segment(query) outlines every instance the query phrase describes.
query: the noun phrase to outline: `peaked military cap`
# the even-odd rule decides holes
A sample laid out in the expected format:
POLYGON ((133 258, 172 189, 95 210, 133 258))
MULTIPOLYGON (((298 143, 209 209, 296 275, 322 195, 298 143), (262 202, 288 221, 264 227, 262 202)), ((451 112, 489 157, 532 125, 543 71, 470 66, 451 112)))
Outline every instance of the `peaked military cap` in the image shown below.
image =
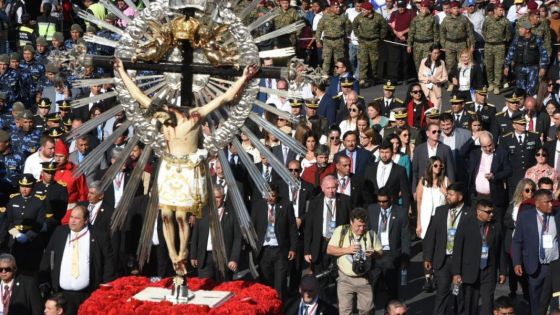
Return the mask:
POLYGON ((524 114, 519 111, 512 115, 512 122, 518 124, 526 124, 527 122, 525 117, 524 114))
POLYGON ((56 171, 57 167, 57 163, 53 161, 49 162, 43 162, 41 163, 42 167, 42 170, 48 173, 53 173, 56 171))
POLYGON ((61 120, 61 116, 57 113, 52 113, 47 115, 47 120, 53 122, 59 122, 59 124, 61 120))
POLYGON ((21 178, 18 182, 20 186, 25 187, 31 187, 34 185, 35 181, 35 179, 32 174, 26 173, 27 174, 23 174, 21 178))
POLYGON ((397 119, 403 119, 407 118, 408 114, 407 109, 402 107, 398 108, 393 109, 394 114, 394 118, 397 119))
POLYGON ((386 90, 391 90, 391 91, 395 90, 396 87, 395 86, 391 81, 392 80, 387 80, 385 84, 383 85, 383 89, 386 90))
POLYGON ((475 90, 476 92, 477 93, 481 95, 486 95, 488 94, 487 87, 485 86, 483 86, 475 90))
POLYGON ((464 99, 463 99, 456 94, 453 94, 450 100, 451 105, 452 104, 461 103, 465 102, 464 99))
POLYGON ((41 99, 38 105, 39 108, 50 108, 51 104, 52 104, 50 99, 48 98, 41 98, 41 99))
POLYGON ((506 101, 512 103, 517 103, 522 99, 514 92, 505 96, 506 101))
POLYGON ((59 109, 66 110, 70 110, 71 108, 71 107, 70 103, 66 100, 60 100, 56 102, 58 106, 59 109))
POLYGON ((319 104, 318 99, 309 99, 305 100, 305 106, 309 108, 315 109, 319 107, 319 104))
POLYGON ((51 128, 48 132, 48 136, 52 138, 57 139, 64 135, 64 131, 60 128, 56 127, 55 128, 51 128))
POLYGON ((301 107, 303 104, 304 103, 302 99, 296 98, 292 99, 289 99, 290 106, 294 108, 297 107, 301 107))
POLYGON ((425 112, 425 116, 428 118, 435 119, 439 119, 440 115, 440 113, 439 109, 438 109, 434 107, 427 109, 425 112))
POLYGON ((354 82, 355 82, 354 78, 350 77, 344 77, 346 78, 342 78, 340 82, 342 87, 353 87, 354 82))

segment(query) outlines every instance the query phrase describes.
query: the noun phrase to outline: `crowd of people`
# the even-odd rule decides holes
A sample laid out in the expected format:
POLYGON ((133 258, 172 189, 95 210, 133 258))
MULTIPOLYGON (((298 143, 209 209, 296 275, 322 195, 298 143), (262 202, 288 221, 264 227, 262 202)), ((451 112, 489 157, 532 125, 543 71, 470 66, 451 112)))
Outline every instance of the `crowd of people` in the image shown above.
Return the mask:
MULTIPOLYGON (((296 89, 304 98, 292 99, 260 92, 258 100, 298 117, 298 124, 255 106, 254 111, 304 146, 307 154, 299 154, 258 125, 249 126, 271 154, 262 154, 243 132, 238 139, 273 192, 264 199, 232 144, 224 150, 236 182, 227 182, 221 162, 214 156, 209 161, 215 202, 222 228, 228 261, 225 273, 220 272, 213 255, 207 209, 201 219, 190 216, 189 274, 221 281, 253 277, 277 290, 286 314, 368 314, 385 306, 387 314, 406 314, 408 308, 401 300, 407 285, 407 271, 416 244, 420 244, 424 271, 423 290, 435 293, 433 314, 515 314, 514 306, 525 302, 531 314, 557 314, 560 284, 555 274, 560 270, 558 241, 560 149, 560 70, 556 38, 560 35, 560 6, 553 1, 429 1, 299 1, 262 1, 245 18, 247 25, 271 11, 278 13, 252 30, 254 38, 299 21, 306 22, 302 30, 258 43, 260 50, 293 47, 301 59, 298 72, 309 66, 320 67, 329 80, 313 81, 260 78, 260 87, 281 90, 296 89), (239 187, 258 237, 255 252, 243 239, 228 192, 230 184, 239 187), (300 185, 288 185, 266 157, 274 156, 300 185), (359 90, 378 84, 379 97, 364 99, 359 90), (505 104, 488 104, 488 93, 505 94, 505 104), (494 297, 497 284, 509 284, 509 296, 494 297), (404 102, 395 96, 397 85, 408 84, 404 102), (449 111, 441 96, 450 91, 449 111)), ((136 251, 153 182, 152 169, 158 159, 155 155, 146 167, 123 228, 111 234, 110 221, 144 149, 143 143, 135 144, 126 164, 104 191, 100 180, 110 165, 129 152, 124 149, 134 133, 122 111, 87 134, 71 139, 63 136, 118 104, 110 79, 84 87, 78 80, 112 78, 114 72, 74 58, 81 53, 112 56, 114 47, 83 40, 85 33, 117 41, 120 35, 81 20, 76 13, 79 7, 114 27, 126 28, 127 20, 110 12, 98 0, 46 0, 40 1, 0 0, 0 133, 0 286, 1 314, 76 314, 80 304, 101 284, 126 274, 165 277, 173 275, 159 216, 153 232, 151 260, 141 270, 136 251), (92 157, 91 151, 107 138, 112 142, 105 155, 92 157), (100 160, 95 167, 82 170, 79 165, 92 158, 100 160), (80 107, 70 105, 73 100, 92 97, 80 107), (115 130, 125 130, 116 137, 110 137, 115 130)), ((113 5, 133 19, 146 1, 116 0, 113 5)), ((234 12, 242 12, 250 0, 230 4, 234 12)), ((263 66, 279 65, 279 60, 263 59, 263 66)))

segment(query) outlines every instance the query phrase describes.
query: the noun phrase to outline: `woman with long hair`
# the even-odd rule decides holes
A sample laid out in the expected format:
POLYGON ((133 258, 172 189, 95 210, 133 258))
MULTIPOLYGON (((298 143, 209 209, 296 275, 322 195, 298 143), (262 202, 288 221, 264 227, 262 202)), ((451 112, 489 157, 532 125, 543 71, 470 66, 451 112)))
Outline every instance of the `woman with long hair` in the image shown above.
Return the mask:
POLYGON ((401 153, 408 155, 411 161, 413 159, 414 145, 415 145, 410 136, 410 131, 406 128, 397 127, 394 132, 398 135, 401 142, 401 153))
POLYGON ((433 107, 433 105, 425 96, 419 83, 414 83, 409 86, 407 95, 404 103, 407 109, 408 114, 407 119, 407 124, 412 127, 415 127, 419 129, 426 127, 425 114, 426 110, 433 107))
POLYGON ((452 89, 457 96, 467 101, 472 100, 471 89, 480 87, 484 85, 484 74, 480 67, 473 62, 471 50, 466 47, 459 56, 459 61, 456 68, 450 70, 449 76, 450 76, 452 83, 452 89))
POLYGON ((448 81, 448 75, 445 63, 441 58, 441 46, 438 44, 433 44, 430 48, 430 55, 422 60, 418 72, 418 79, 421 85, 423 92, 436 108, 441 109, 442 85, 448 81))
POLYGON ((343 143, 342 145, 341 136, 341 132, 340 128, 336 125, 332 125, 330 128, 327 141, 327 145, 330 151, 329 156, 328 162, 331 163, 333 160, 335 154, 345 149, 343 143))
POLYGON ((308 131, 303 137, 302 144, 306 147, 307 151, 306 155, 302 158, 301 162, 301 166, 302 172, 307 168, 316 163, 315 150, 319 142, 318 136, 312 131, 308 131))
POLYGON ((531 180, 537 184, 542 177, 547 177, 551 179, 554 184, 553 189, 555 190, 552 192, 556 192, 558 188, 558 174, 555 168, 551 166, 547 163, 548 159, 548 152, 544 148, 540 148, 535 154, 536 161, 537 163, 533 166, 526 170, 525 177, 531 180))
POLYGON ((370 102, 367 106, 367 108, 366 112, 368 119, 369 117, 370 126, 378 132, 379 132, 388 125, 389 121, 387 117, 381 115, 381 109, 379 104, 374 102, 370 102))
POLYGON ((352 130, 356 130, 358 117, 362 115, 363 111, 359 104, 355 103, 350 106, 348 115, 339 125, 340 131, 341 129, 341 134, 343 135, 348 131, 352 130))
POLYGON ((517 291, 518 283, 521 283, 524 295, 528 294, 528 285, 526 276, 519 277, 515 274, 510 254, 510 250, 512 242, 512 239, 518 215, 522 204, 531 200, 536 189, 536 184, 531 179, 523 178, 517 185, 510 204, 503 219, 504 239, 504 248, 507 254, 506 256, 509 264, 509 280, 510 296, 515 296, 517 291))
MULTIPOLYGON (((423 176, 419 181, 416 192, 417 198, 417 222, 416 233, 419 238, 424 239, 428 227, 437 207, 446 204, 446 187, 450 184, 450 180, 445 175, 445 168, 443 160, 436 156, 429 158, 427 167, 423 176)), ((433 291, 434 287, 431 271, 425 270, 425 283, 422 289, 428 292, 433 291)))
POLYGON ((377 162, 379 154, 378 151, 379 145, 382 139, 380 134, 372 128, 368 128, 363 132, 361 132, 359 136, 360 138, 360 146, 367 151, 371 152, 373 160, 377 162))
POLYGON ((400 138, 397 134, 393 133, 386 138, 392 143, 393 147, 393 154, 392 158, 395 163, 405 168, 409 181, 411 179, 412 165, 409 156, 401 152, 402 144, 400 138))

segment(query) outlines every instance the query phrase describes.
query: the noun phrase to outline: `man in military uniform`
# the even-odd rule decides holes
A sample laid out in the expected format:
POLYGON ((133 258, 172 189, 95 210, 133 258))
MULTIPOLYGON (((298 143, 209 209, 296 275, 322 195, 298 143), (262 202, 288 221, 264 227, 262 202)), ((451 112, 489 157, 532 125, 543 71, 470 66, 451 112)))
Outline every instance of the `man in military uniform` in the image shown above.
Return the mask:
POLYGON ((20 54, 16 52, 13 52, 9 54, 10 62, 9 67, 19 72, 20 70, 19 66, 20 64, 21 56, 20 54))
POLYGON ((326 134, 328 130, 329 125, 326 117, 320 117, 317 113, 319 106, 319 100, 315 98, 305 100, 305 119, 309 128, 314 132, 319 135, 326 134))
POLYGON ((62 121, 62 120, 60 116, 57 112, 55 112, 47 115, 47 124, 46 129, 49 130, 53 128, 57 128, 61 127, 62 121))
POLYGON ((457 65, 458 56, 462 50, 468 47, 472 50, 474 49, 475 41, 473 27, 468 18, 461 14, 460 11, 459 2, 455 1, 451 3, 451 14, 446 16, 440 26, 440 39, 441 45, 445 51, 445 58, 446 68, 450 71, 456 67, 457 65))
POLYGON ((56 102, 58 110, 58 113, 63 123, 69 119, 71 115, 71 112, 72 108, 69 101, 67 100, 60 100, 56 102))
POLYGON ((49 112, 51 107, 51 103, 50 99, 46 98, 41 98, 40 102, 37 105, 37 113, 33 116, 33 120, 34 126, 38 129, 44 132, 47 128, 47 116, 49 112))
POLYGON ((319 21, 315 35, 316 47, 323 50, 323 63, 322 68, 324 74, 328 74, 331 68, 332 63, 339 59, 344 57, 346 38, 350 36, 352 28, 351 24, 346 15, 341 14, 340 6, 338 2, 334 1, 331 4, 330 8, 319 21))
POLYGON ((291 109, 291 114, 295 117, 299 119, 303 119, 305 116, 302 110, 303 104, 304 104, 304 100, 300 98, 295 98, 293 99, 289 99, 288 101, 290 105, 291 109))
POLYGON ((345 107, 347 102, 346 100, 349 93, 352 91, 358 92, 354 90, 355 80, 353 77, 345 77, 340 79, 340 86, 341 88, 340 92, 336 95, 332 97, 336 105, 335 108, 336 112, 345 107))
POLYGON ((25 159, 22 154, 15 150, 14 149, 10 142, 10 134, 4 130, 0 130, 0 205, 5 205, 8 197, 10 193, 14 192, 17 186, 17 181, 21 174, 25 159))
POLYGON ((22 80, 22 83, 26 92, 22 94, 23 99, 26 104, 30 104, 34 102, 35 96, 41 87, 41 83, 43 79, 45 72, 45 66, 35 60, 34 56, 35 50, 31 45, 26 45, 23 49, 23 62, 19 66, 22 70, 22 72, 26 72, 28 75, 25 80, 22 80))
MULTIPOLYGON (((276 30, 296 22, 301 19, 296 9, 290 6, 290 0, 280 0, 280 5, 277 9, 278 15, 274 19, 274 25, 276 30)), ((297 43, 297 32, 287 34, 276 38, 274 44, 275 48, 295 47, 297 43)))
POLYGON ((535 95, 539 79, 545 75, 548 65, 549 56, 545 45, 542 38, 536 36, 531 33, 532 25, 529 21, 523 21, 516 24, 519 25, 518 34, 520 35, 515 37, 510 46, 504 64, 504 73, 507 77, 509 73, 509 66, 515 66, 516 82, 517 87, 523 89, 529 95, 535 95))
POLYGON ((46 208, 45 197, 40 197, 32 194, 35 179, 32 174, 24 174, 19 181, 19 193, 12 194, 6 208, 6 224, 10 238, 9 245, 11 252, 16 258, 18 262, 19 271, 32 275, 38 270, 40 259, 41 261, 43 241, 38 237, 45 221, 46 208))
POLYGON ((512 118, 513 127, 514 131, 505 134, 500 138, 499 143, 501 147, 508 151, 509 158, 511 165, 514 165, 512 174, 507 181, 507 185, 510 201, 517 185, 520 180, 525 177, 526 170, 536 164, 535 154, 541 147, 541 142, 537 133, 530 132, 526 132, 526 120, 524 116, 521 112, 516 112, 512 118))
POLYGON ((36 46, 35 59, 39 64, 45 65, 49 62, 47 58, 49 53, 48 46, 49 46, 47 40, 43 37, 38 37, 36 42, 36 46))
POLYGON ((496 114, 495 117, 494 122, 491 124, 490 131, 493 135, 494 139, 500 139, 500 136, 513 131, 512 124, 512 117, 519 111, 520 103, 521 99, 514 92, 509 94, 505 97, 507 109, 496 114))
POLYGON ((14 70, 9 67, 9 56, 5 54, 0 56, 0 91, 6 93, 6 100, 9 107, 18 100, 20 93, 21 79, 18 73, 14 70))
POLYGON ((408 113, 405 107, 401 108, 397 108, 393 109, 393 113, 395 120, 395 127, 388 127, 384 128, 383 136, 385 140, 391 134, 395 133, 397 127, 398 128, 408 130, 409 132, 410 141, 416 144, 416 145, 420 144, 422 139, 420 133, 419 129, 412 127, 408 125, 408 113))
POLYGON ((476 113, 479 118, 481 119, 484 130, 490 130, 491 126, 496 114, 496 110, 495 105, 487 103, 487 98, 488 90, 485 86, 475 89, 475 101, 469 103, 467 107, 468 111, 476 113))
POLYGON ((362 11, 354 20, 352 24, 352 28, 359 42, 358 53, 359 71, 360 85, 365 86, 369 80, 380 77, 380 73, 377 73, 377 64, 379 56, 379 43, 386 37, 388 30, 388 25, 386 20, 378 13, 373 10, 373 6, 368 2, 362 3, 362 11), (372 78, 368 77, 368 72, 371 68, 372 78))
POLYGON ((83 31, 82 27, 78 24, 73 24, 70 29, 70 32, 71 38, 64 41, 64 43, 65 49, 69 51, 72 50, 77 43, 79 39, 80 39, 83 32, 83 31))
POLYGON ((488 90, 497 95, 500 93, 500 87, 502 78, 504 61, 506 50, 506 46, 512 38, 511 27, 508 20, 504 16, 504 8, 502 4, 499 3, 495 5, 494 15, 488 15, 485 19, 482 29, 482 34, 485 40, 484 53, 484 59, 486 68, 487 78, 489 85, 488 90))
POLYGON ((66 213, 68 201, 68 193, 65 186, 53 180, 57 167, 55 161, 41 163, 42 169, 40 178, 42 179, 34 184, 34 192, 36 196, 39 196, 44 198, 48 206, 46 215, 47 229, 49 231, 53 231, 56 226, 59 225, 61 220, 66 213))
POLYGON ((419 13, 411 22, 408 34, 407 45, 407 53, 412 53, 417 72, 418 71, 421 60, 429 55, 431 46, 436 43, 439 43, 439 25, 430 11, 431 2, 428 0, 423 0, 420 5, 419 13))
POLYGON ((34 127, 33 122, 33 114, 28 110, 26 110, 20 114, 18 118, 19 119, 18 128, 11 135, 11 144, 15 147, 26 157, 36 152, 40 145, 40 138, 42 134, 41 130, 34 127))
POLYGON ((451 109, 445 112, 452 114, 454 118, 454 124, 455 128, 460 127, 468 130, 470 122, 472 121, 473 117, 476 113, 465 109, 465 100, 461 98, 456 94, 451 97, 450 101, 451 105, 451 109))
POLYGON ((395 89, 395 85, 388 79, 383 86, 383 96, 378 98, 374 99, 373 103, 377 104, 381 110, 380 114, 388 118, 389 118, 392 110, 396 108, 403 108, 403 101, 399 99, 394 96, 395 89))

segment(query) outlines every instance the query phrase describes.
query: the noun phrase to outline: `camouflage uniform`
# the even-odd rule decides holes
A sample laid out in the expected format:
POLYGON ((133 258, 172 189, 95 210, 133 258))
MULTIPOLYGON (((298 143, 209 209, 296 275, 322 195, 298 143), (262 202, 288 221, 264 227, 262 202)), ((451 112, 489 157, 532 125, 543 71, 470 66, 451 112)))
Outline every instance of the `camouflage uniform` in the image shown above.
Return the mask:
POLYGON ((20 93, 21 82, 21 78, 18 72, 10 68, 8 68, 4 74, 0 74, 0 92, 6 93, 6 103, 10 106, 19 99, 20 93))
MULTIPOLYGON (((45 65, 50 62, 49 61, 48 58, 49 52, 48 50, 44 52, 46 53, 42 53, 36 52, 34 58, 35 59, 37 63, 44 65, 45 65)), ((88 53, 90 53, 89 50, 88 53)))
MULTIPOLYGON (((279 6, 276 10, 278 11, 278 15, 274 19, 274 24, 276 30, 296 22, 300 20, 300 16, 295 8, 291 7, 286 11, 284 11, 279 6)), ((293 33, 288 34, 275 38, 275 46, 279 48, 293 47, 295 48, 297 41, 298 36, 297 31, 293 33)))
POLYGON ((24 61, 19 66, 23 73, 27 74, 22 77, 22 83, 25 90, 24 96, 24 103, 29 104, 33 103, 35 100, 35 96, 37 92, 41 87, 41 83, 45 72, 45 67, 41 64, 34 60, 28 63, 24 61))
POLYGON ((431 45, 439 42, 439 25, 433 15, 429 14, 424 16, 419 14, 411 22, 409 29, 407 43, 408 47, 411 47, 413 51, 413 57, 416 68, 418 71, 421 60, 429 55, 431 45))
POLYGON ((11 140, 12 146, 19 149, 20 153, 24 156, 28 156, 36 152, 40 145, 41 131, 37 128, 30 132, 26 134, 22 130, 18 130, 14 133, 11 134, 11 140))
POLYGON ((366 17, 361 13, 353 21, 352 25, 354 33, 358 39, 359 44, 358 49, 358 58, 360 74, 359 75, 360 80, 366 81, 369 67, 371 66, 373 76, 378 76, 377 69, 377 64, 379 56, 379 43, 386 37, 388 29, 388 24, 381 14, 373 12, 371 17, 366 17))
POLYGON ((515 37, 510 46, 506 57, 504 67, 509 67, 513 62, 516 68, 516 83, 517 87, 523 89, 529 95, 534 95, 536 92, 539 79, 539 69, 547 69, 549 57, 543 41, 541 37, 532 34, 529 39, 523 38, 519 36, 515 37))
POLYGON ((487 80, 490 86, 488 90, 492 90, 492 85, 498 89, 502 79, 504 61, 506 50, 506 45, 511 39, 512 35, 509 21, 504 17, 498 18, 494 16, 487 16, 483 24, 482 34, 485 39, 485 63, 487 75, 487 80))
MULTIPOLYGON (((551 31, 550 26, 548 20, 539 20, 538 24, 532 26, 531 31, 532 34, 540 38, 543 42, 545 48, 549 57, 551 57, 553 52, 552 47, 551 31)), ((530 23, 528 16, 522 16, 516 23, 516 36, 514 37, 519 37, 519 27, 522 23, 526 21, 530 23)))
POLYGON ((25 161, 24 156, 18 152, 11 152, 5 155, 0 153, 0 181, 7 183, 13 187, 17 187, 17 180, 21 175, 25 161))
POLYGON ((448 71, 450 71, 456 67, 458 62, 458 56, 462 50, 468 47, 474 47, 475 43, 474 32, 473 27, 468 18, 462 15, 456 16, 449 14, 443 21, 440 26, 440 38, 441 46, 446 50, 445 55, 445 61, 448 71))
POLYGON ((315 38, 318 43, 322 43, 323 47, 323 66, 322 64, 323 72, 328 74, 331 69, 332 61, 333 56, 335 61, 340 58, 344 58, 345 44, 345 38, 349 36, 353 27, 346 15, 339 15, 329 12, 324 14, 320 20, 315 34, 315 38))

